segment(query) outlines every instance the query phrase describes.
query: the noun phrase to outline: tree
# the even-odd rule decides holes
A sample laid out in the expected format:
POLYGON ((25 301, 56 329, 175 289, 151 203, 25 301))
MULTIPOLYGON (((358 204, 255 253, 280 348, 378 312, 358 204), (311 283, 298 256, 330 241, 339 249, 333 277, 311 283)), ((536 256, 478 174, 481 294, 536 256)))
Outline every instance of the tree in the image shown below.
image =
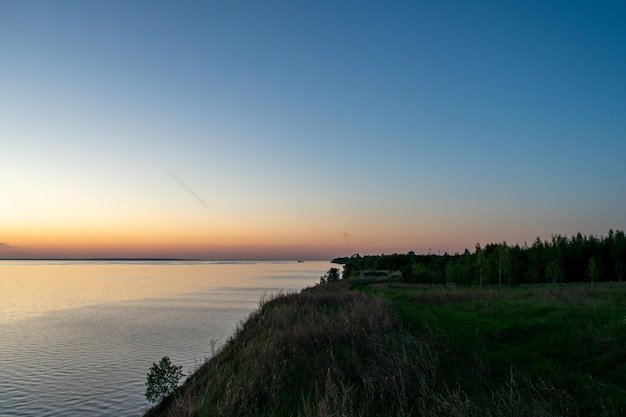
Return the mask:
POLYGON ((615 273, 619 282, 622 282, 622 278, 624 270, 624 262, 620 260, 616 263, 614 270, 615 270, 615 273))
POLYGON ((344 264, 342 274, 342 279, 345 279, 353 277, 358 275, 359 272, 357 268, 353 262, 349 261, 348 262, 344 264))
POLYGON ((453 282, 456 284, 468 286, 471 285, 473 279, 471 259, 459 255, 459 257, 453 261, 449 260, 445 270, 445 282, 453 282))
POLYGON ((510 286, 511 262, 511 254, 508 246, 506 240, 504 242, 498 245, 496 249, 497 262, 498 268, 498 283, 501 287, 502 283, 502 274, 508 272, 509 280, 509 284, 510 286))
POLYGON ((591 284, 592 289, 594 285, 594 281, 597 280, 598 276, 598 269, 596 263, 595 258, 591 258, 588 263, 587 269, 586 272, 587 277, 591 280, 591 284))
POLYGON ((527 250, 528 256, 528 262, 525 274, 524 275, 527 282, 532 283, 536 283, 545 282, 544 275, 547 267, 548 249, 547 251, 548 244, 543 242, 538 236, 532 246, 527 250))
POLYGON ((416 282, 417 280, 414 271, 413 266, 409 265, 400 269, 402 280, 406 282, 416 282))
POLYGON ((524 257, 524 253, 521 247, 517 244, 514 246, 509 246, 507 253, 509 257, 506 257, 507 261, 505 264, 505 270, 508 276, 508 285, 513 285, 513 283, 519 283, 521 279, 522 274, 522 270, 525 264, 524 257))
POLYGON ((328 282, 336 282, 340 279, 339 270, 338 268, 332 268, 328 269, 327 273, 320 278, 320 284, 322 284, 328 282))
POLYGON ((425 265, 420 263, 415 263, 412 267, 414 277, 416 282, 421 283, 427 283, 432 282, 432 277, 433 275, 429 269, 425 265))
POLYGON ((484 251, 481 247, 479 243, 477 243, 475 249, 475 265, 478 271, 479 277, 479 287, 482 288, 483 286, 483 277, 486 267, 486 259, 484 251))
POLYGON ((552 235, 551 241, 545 246, 548 253, 548 261, 545 272, 546 280, 550 280, 554 283, 561 282, 563 277, 562 259, 564 250, 567 246, 567 237, 560 235, 552 235))
POLYGON ((612 246, 610 252, 610 259, 614 266, 613 269, 615 273, 617 281, 621 282, 623 278, 624 269, 624 265, 626 260, 626 237, 623 231, 617 230, 613 235, 612 246))
POLYGON ((145 396, 149 402, 154 403, 159 402, 173 393, 178 386, 179 381, 184 375, 181 370, 183 366, 177 366, 172 364, 168 356, 164 356, 158 364, 153 363, 147 376, 145 396))
POLYGON ((555 258, 549 262, 546 268, 546 273, 545 271, 546 278, 550 278, 552 281, 552 283, 562 282, 562 268, 559 268, 559 263, 558 259, 555 258))

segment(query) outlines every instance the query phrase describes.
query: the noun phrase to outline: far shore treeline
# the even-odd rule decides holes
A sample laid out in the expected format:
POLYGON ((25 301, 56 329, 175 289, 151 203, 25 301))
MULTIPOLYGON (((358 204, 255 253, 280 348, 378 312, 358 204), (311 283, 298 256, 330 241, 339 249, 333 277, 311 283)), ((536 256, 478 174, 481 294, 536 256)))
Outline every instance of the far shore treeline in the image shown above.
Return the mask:
POLYGON ((440 284, 451 283, 466 285, 507 284, 584 282, 611 281, 622 281, 625 270, 626 258, 626 238, 624 232, 610 230, 607 237, 586 236, 580 233, 569 237, 559 234, 555 235, 549 240, 542 241, 539 237, 530 245, 510 245, 505 242, 488 244, 483 247, 477 243, 472 253, 467 249, 461 254, 416 254, 412 252, 401 254, 362 256, 356 254, 350 257, 333 259, 333 263, 343 264, 343 278, 351 278, 379 274, 383 271, 399 271, 403 281, 417 283, 440 284))

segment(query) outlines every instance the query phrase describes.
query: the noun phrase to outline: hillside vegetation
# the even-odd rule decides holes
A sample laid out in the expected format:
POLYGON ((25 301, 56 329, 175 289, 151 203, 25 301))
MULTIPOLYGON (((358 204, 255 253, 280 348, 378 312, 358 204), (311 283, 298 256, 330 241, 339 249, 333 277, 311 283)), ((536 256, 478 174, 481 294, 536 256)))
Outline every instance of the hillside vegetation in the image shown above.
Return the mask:
POLYGON ((626 365, 623 357, 626 344, 626 288, 621 283, 599 284, 594 286, 574 284, 478 288, 427 286, 386 280, 381 282, 342 280, 312 287, 299 293, 279 295, 264 301, 217 354, 194 373, 176 393, 148 412, 147 416, 546 416, 622 415, 626 406, 626 365))

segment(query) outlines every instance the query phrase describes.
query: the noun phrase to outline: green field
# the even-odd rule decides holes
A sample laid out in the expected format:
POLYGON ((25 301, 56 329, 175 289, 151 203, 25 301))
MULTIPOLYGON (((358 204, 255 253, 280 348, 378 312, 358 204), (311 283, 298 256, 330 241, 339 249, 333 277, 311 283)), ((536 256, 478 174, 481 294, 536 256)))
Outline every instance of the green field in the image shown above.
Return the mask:
POLYGON ((580 415, 620 414, 626 404, 626 286, 618 283, 597 285, 593 288, 583 284, 494 287, 483 289, 470 288, 422 287, 396 283, 358 285, 361 289, 389 300, 416 338, 424 331, 437 332, 445 346, 445 358, 441 363, 441 382, 449 386, 456 384, 472 398, 486 397, 518 376, 533 387, 547 386, 569 396, 574 407, 580 415))
POLYGON ((283 295, 263 303, 240 328, 223 349, 197 371, 176 394, 148 415, 213 416, 552 416, 623 416, 626 405, 626 285, 613 283, 590 285, 576 284, 473 288, 408 284, 397 281, 364 281, 347 279, 314 287, 297 294, 283 295))

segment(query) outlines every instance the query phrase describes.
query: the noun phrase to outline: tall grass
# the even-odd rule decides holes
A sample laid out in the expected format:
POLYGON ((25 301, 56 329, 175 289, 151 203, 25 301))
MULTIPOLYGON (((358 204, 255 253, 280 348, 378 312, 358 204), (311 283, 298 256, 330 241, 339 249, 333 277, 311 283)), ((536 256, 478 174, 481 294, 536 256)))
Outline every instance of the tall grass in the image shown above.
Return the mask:
MULTIPOLYGON (((392 301, 349 289, 349 282, 344 282, 316 286, 298 293, 282 294, 264 299, 258 309, 239 325, 235 333, 219 351, 189 378, 177 393, 149 412, 149 416, 296 416, 304 417, 359 416, 568 416, 582 415, 577 399, 563 387, 508 364, 505 372, 494 372, 490 344, 472 338, 486 336, 471 329, 462 329, 463 335, 450 334, 457 328, 428 314, 428 309, 465 303, 481 310, 502 299, 486 291, 454 294, 432 291, 429 297, 407 288, 376 288, 376 292, 391 291, 386 294, 392 301), (421 317, 411 317, 411 311, 421 317)), ((607 414, 606 407, 596 401, 591 409, 598 415, 607 414)), ((588 394, 596 395, 597 385, 589 384, 588 394)))

